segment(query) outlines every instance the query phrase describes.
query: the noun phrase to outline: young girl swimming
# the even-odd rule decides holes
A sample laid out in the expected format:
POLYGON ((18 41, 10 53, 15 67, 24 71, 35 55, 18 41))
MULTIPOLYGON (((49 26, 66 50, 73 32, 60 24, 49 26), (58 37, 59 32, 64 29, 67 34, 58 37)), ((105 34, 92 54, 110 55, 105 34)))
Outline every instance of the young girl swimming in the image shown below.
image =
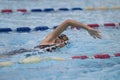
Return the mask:
MULTIPOLYGON (((97 38, 101 39, 102 38, 100 34, 99 35, 99 31, 92 28, 86 25, 81 23, 74 20, 68 20, 70 19, 66 20, 63 22, 55 29, 45 37, 46 38, 42 40, 38 45, 33 48, 36 49, 44 49, 46 51, 50 51, 54 50, 58 48, 64 47, 67 43, 67 42, 69 39, 65 34, 61 34, 67 27, 71 26, 75 26, 77 28, 82 28, 88 31, 88 32, 93 38, 97 38)), ((33 49, 29 50, 23 49, 19 49, 21 50, 10 51, 12 52, 7 53, 7 55, 11 55, 18 54, 25 52, 29 52, 33 51, 33 49)))

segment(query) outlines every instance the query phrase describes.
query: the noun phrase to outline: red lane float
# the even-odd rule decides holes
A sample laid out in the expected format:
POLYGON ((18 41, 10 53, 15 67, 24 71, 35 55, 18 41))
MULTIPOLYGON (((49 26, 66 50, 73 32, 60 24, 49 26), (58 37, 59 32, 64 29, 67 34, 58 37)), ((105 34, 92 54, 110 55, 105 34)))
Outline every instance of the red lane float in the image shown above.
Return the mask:
POLYGON ((120 55, 120 53, 115 53, 114 55, 115 57, 119 57, 120 55))
POLYGON ((93 28, 99 27, 99 25, 97 24, 87 24, 87 26, 89 26, 93 28))
POLYGON ((120 53, 116 53, 112 55, 106 54, 96 54, 91 57, 85 56, 87 55, 79 56, 73 56, 70 58, 75 59, 107 59, 111 57, 120 57, 120 53))
POLYGON ((1 13, 10 13, 14 12, 10 9, 5 9, 1 10, 1 13))
POLYGON ((27 11, 27 9, 17 9, 17 12, 21 12, 26 13, 27 11))
POLYGON ((115 27, 116 26, 115 23, 105 23, 104 26, 108 27, 112 26, 110 27, 115 27))
POLYGON ((106 58, 110 58, 110 55, 108 54, 98 54, 94 55, 94 58, 105 59, 106 58))
POLYGON ((89 58, 85 55, 81 56, 73 56, 72 59, 84 59, 89 58))

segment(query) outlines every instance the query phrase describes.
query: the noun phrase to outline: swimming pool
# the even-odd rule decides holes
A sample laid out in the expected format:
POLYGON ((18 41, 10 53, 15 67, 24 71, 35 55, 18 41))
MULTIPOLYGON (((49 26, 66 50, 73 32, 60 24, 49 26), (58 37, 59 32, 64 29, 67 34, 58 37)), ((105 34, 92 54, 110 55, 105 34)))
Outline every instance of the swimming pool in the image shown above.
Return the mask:
MULTIPOLYGON (((107 27, 107 28, 102 25, 103 24, 107 22, 113 22, 117 24, 119 23, 120 16, 119 14, 120 10, 96 10, 94 11, 70 11, 66 12, 38 13, 32 13, 30 12, 26 14, 22 14, 17 12, 15 12, 8 14, 4 14, 0 13, 0 28, 7 27, 11 28, 14 30, 18 27, 29 27, 33 29, 38 26, 47 26, 50 28, 52 28, 62 22, 63 20, 70 19, 76 20, 82 22, 86 24, 95 23, 100 24, 100 27, 98 29, 101 33, 103 37, 103 39, 94 39, 91 37, 89 35, 85 30, 68 29, 63 33, 67 34, 70 39, 70 44, 69 44, 65 47, 57 51, 50 53, 42 54, 38 55, 44 58, 49 57, 53 58, 57 57, 59 58, 68 59, 67 60, 54 59, 54 60, 45 59, 36 63, 30 64, 19 64, 18 62, 25 57, 26 54, 33 54, 31 53, 25 53, 13 56, 9 58, 1 58, 0 61, 9 61, 14 63, 10 66, 6 67, 1 67, 0 70, 0 80, 54 80, 119 80, 120 78, 119 76, 120 72, 119 68, 120 66, 120 58, 118 57, 113 57, 109 59, 83 59, 85 60, 77 59, 69 59, 72 56, 79 55, 83 55, 92 56, 95 54, 101 54, 105 53, 111 55, 115 53, 120 52, 120 36, 119 26, 115 26, 119 29, 115 28, 107 27)), ((102 0, 97 0, 93 2, 90 2, 90 0, 84 1, 85 0, 77 1, 69 0, 68 4, 63 2, 67 0, 63 0, 59 1, 59 4, 55 4, 57 0, 52 1, 44 0, 29 0, 31 1, 25 0, 19 1, 18 5, 18 1, 12 0, 14 1, 7 0, 5 1, 0 2, 0 7, 1 9, 6 8, 10 8, 14 10, 18 9, 19 8, 25 8, 29 10, 33 8, 44 8, 51 7, 55 8, 66 7, 70 8, 73 7, 77 7, 79 6, 83 8, 87 6, 92 6, 97 7, 102 6, 106 6, 111 7, 109 6, 119 5, 119 0, 113 1, 106 0, 105 2, 100 1, 102 0), (86 3, 89 2, 89 4, 86 3), (6 4, 8 5, 3 5, 6 4)), ((0 33, 0 53, 2 53, 21 48, 23 47, 28 49, 32 48, 40 42, 47 34, 53 30, 54 29, 49 29, 45 31, 37 31, 39 32, 32 31, 28 33, 18 33, 14 31, 9 33, 0 33)))

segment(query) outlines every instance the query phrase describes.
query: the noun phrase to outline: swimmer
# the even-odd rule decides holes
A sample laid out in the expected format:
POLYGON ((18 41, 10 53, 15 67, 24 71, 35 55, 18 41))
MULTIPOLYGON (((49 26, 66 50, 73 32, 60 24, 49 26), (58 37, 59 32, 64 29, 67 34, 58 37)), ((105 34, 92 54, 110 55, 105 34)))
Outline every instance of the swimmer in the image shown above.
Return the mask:
MULTIPOLYGON (((68 35, 62 34, 62 33, 64 30, 70 26, 75 26, 77 28, 82 28, 88 31, 88 32, 92 37, 96 39, 97 38, 101 39, 102 37, 99 33, 99 31, 92 28, 82 23, 78 22, 74 20, 68 20, 70 19, 66 20, 63 22, 55 29, 44 38, 38 45, 33 48, 36 49, 43 49, 50 52, 53 50, 55 50, 55 49, 64 47, 67 43, 67 41, 70 39, 66 36, 68 35)), ((23 49, 19 49, 21 50, 16 50, 8 53, 8 55, 20 54, 21 53, 26 52, 30 52, 34 49, 29 50, 23 49)))
MULTIPOLYGON (((39 45, 34 48, 39 48, 39 49, 43 48, 41 49, 52 46, 54 45, 57 49, 58 48, 64 47, 67 43, 66 42, 70 39, 66 36, 68 35, 62 34, 61 34, 64 30, 70 26, 75 26, 77 28, 82 28, 88 31, 88 32, 93 38, 97 38, 101 39, 101 35, 98 33, 100 32, 86 25, 81 23, 74 20, 65 20, 65 21, 61 23, 58 27, 45 37, 45 39, 43 39, 39 45)), ((48 50, 49 52, 49 49, 48 50)))

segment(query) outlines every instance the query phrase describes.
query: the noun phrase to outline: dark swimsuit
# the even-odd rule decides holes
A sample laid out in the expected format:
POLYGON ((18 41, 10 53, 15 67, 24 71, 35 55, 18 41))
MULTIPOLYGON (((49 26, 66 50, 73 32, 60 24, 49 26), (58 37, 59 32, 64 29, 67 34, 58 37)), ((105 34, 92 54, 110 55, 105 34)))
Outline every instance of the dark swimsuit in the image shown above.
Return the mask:
POLYGON ((40 45, 34 48, 36 48, 43 49, 44 51, 53 52, 51 51, 58 49, 56 48, 60 48, 55 44, 51 44, 53 45, 40 45))
MULTIPOLYGON (((51 44, 51 45, 38 45, 38 46, 34 47, 35 49, 30 49, 28 50, 28 49, 24 49, 24 48, 18 50, 11 51, 5 54, 1 54, 0 57, 11 56, 11 55, 20 54, 25 52, 39 51, 40 50, 40 51, 43 50, 43 51, 51 52, 57 49, 60 48, 57 44, 51 44), (37 49, 36 49, 37 48, 37 49)), ((66 45, 67 43, 64 43, 66 45)))
MULTIPOLYGON (((44 51, 53 52, 51 51, 58 49, 59 47, 60 49, 59 44, 52 44, 48 45, 39 45, 34 48, 37 48, 42 49, 44 51)), ((67 45, 69 43, 66 41, 65 40, 64 45, 67 45)))

